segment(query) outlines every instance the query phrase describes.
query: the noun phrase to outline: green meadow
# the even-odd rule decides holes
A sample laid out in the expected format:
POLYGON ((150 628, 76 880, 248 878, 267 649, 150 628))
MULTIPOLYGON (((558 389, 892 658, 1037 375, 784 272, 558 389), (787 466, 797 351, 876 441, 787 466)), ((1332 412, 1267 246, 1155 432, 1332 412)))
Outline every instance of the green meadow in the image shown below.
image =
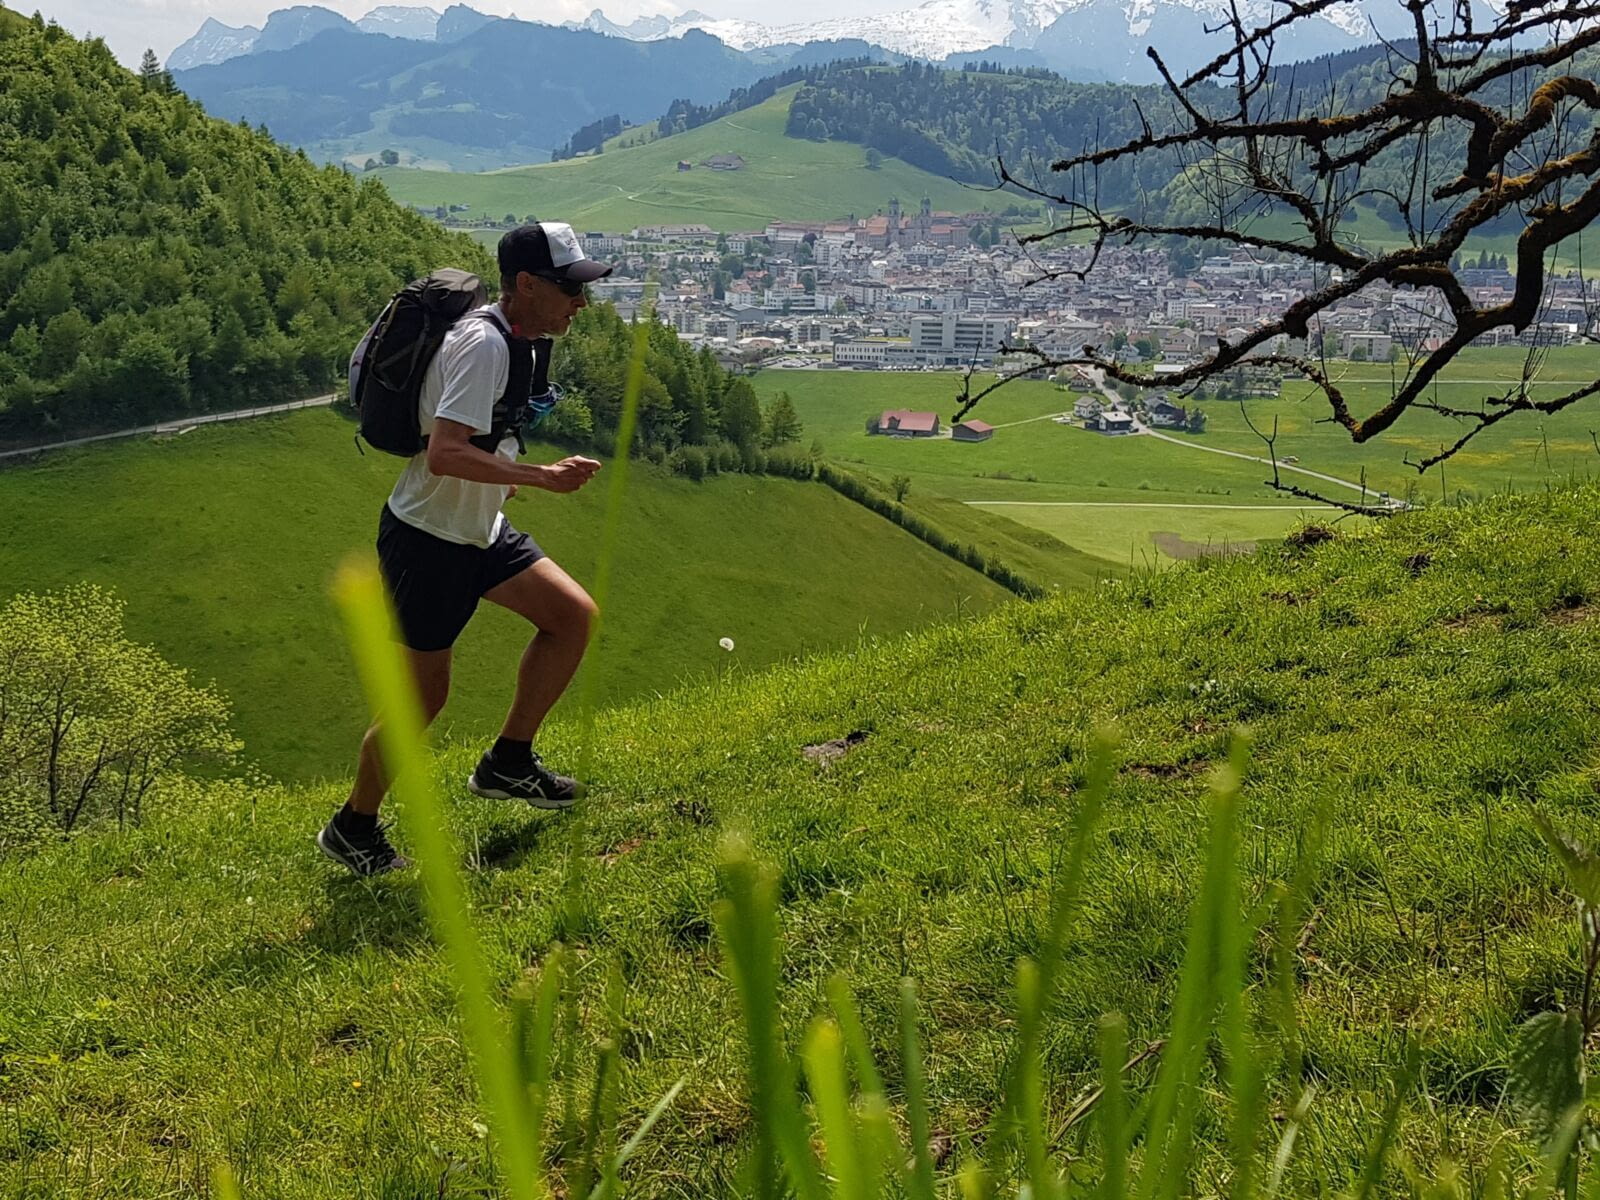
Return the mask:
MULTIPOLYGON (((755 1126, 737 992, 713 926, 718 842, 737 831, 776 872, 776 1020, 790 1050, 838 971, 846 975, 896 1123, 905 1121, 908 1081, 895 1069, 901 979, 917 981, 933 1169, 946 1196, 993 1112, 1015 1035, 1016 958, 1040 953, 1064 865, 1082 848, 1088 864, 1039 1045, 1036 1115, 1049 1151, 1082 1184, 1105 1167, 1096 1019, 1122 1012, 1134 1057, 1120 1077, 1136 1122, 1147 1123, 1184 951, 1204 864, 1208 781, 1240 727, 1254 738, 1229 856, 1238 877, 1238 1018, 1261 1032, 1262 1122, 1231 1149, 1222 1055, 1195 1060, 1194 1171, 1166 1182, 1172 1194, 1224 1195, 1242 1154, 1278 1196, 1474 1196, 1499 1162, 1526 1196, 1540 1163, 1505 1088, 1518 1025, 1574 1001, 1585 982, 1575 906, 1532 813, 1579 837, 1594 824, 1600 775, 1597 488, 1410 513, 1320 544, 1198 562, 751 674, 735 673, 599 716, 591 746, 595 791, 575 818, 464 797, 460 783, 477 743, 445 742, 434 765, 465 866, 465 892, 496 998, 536 979, 561 941, 574 993, 552 1079, 547 1167, 561 1195, 585 1169, 574 1148, 590 1111, 626 1136, 682 1081, 618 1178, 622 1195, 697 1198, 754 1192, 755 1126), (1069 845, 1098 727, 1121 729, 1116 769, 1092 846, 1069 845), (856 733, 854 748, 829 763, 806 758, 802 747, 856 733), (597 1057, 615 1070, 613 1097, 591 1109, 597 1057), (1305 904, 1278 928, 1277 898, 1292 880, 1305 904)), ((230 1164, 245 1196, 375 1198, 498 1194, 449 962, 428 932, 417 877, 355 882, 315 855, 310 836, 342 794, 340 784, 254 789, 218 782, 165 797, 140 830, 84 834, 0 870, 0 1193, 24 1198, 195 1194, 218 1162, 230 1164)), ((582 728, 568 720, 552 729, 551 753, 581 758, 582 728)), ((412 847, 416 814, 398 803, 397 838, 412 847)), ((1109 1156, 1153 1154, 1139 1139, 1109 1156)))
MULTIPOLYGON (((898 474, 912 481, 907 504, 947 513, 958 504, 977 514, 973 540, 986 545, 985 530, 1024 525, 1066 548, 1041 557, 1066 565, 1063 574, 1035 567, 1041 581, 1069 585, 1094 568, 1170 563, 1198 553, 1282 536, 1304 522, 1340 517, 1269 488, 1271 464, 1206 451, 1224 450, 1265 460, 1269 452, 1236 403, 1205 402, 1208 426, 1202 435, 1110 438, 1049 420, 1072 407, 1077 395, 1040 380, 1015 380, 981 401, 971 414, 997 427, 992 439, 979 443, 869 436, 864 430, 869 416, 894 407, 936 411, 948 424, 963 382, 956 373, 765 370, 754 381, 763 396, 788 391, 810 435, 822 439, 828 457, 885 483, 898 474)), ((1404 459, 1419 459, 1462 436, 1465 423, 1416 410, 1386 433, 1360 446, 1327 420, 1327 404, 1309 383, 1286 382, 1278 398, 1249 400, 1248 420, 1269 434, 1277 422, 1276 457, 1295 456, 1299 467, 1402 496, 1425 503, 1536 489, 1594 473, 1600 458, 1590 431, 1600 425, 1583 402, 1557 415, 1512 418, 1483 434, 1441 468, 1419 475, 1404 459)), ((1443 403, 1473 408, 1521 373, 1526 353, 1513 347, 1470 350, 1429 393, 1443 403)), ((1600 375, 1600 348, 1566 348, 1545 352, 1532 394, 1542 399, 1600 375)), ((1336 363, 1333 370, 1359 412, 1376 408, 1390 395, 1390 364, 1336 363)), ((1361 492, 1284 470, 1282 479, 1336 499, 1359 500, 1361 492)), ((973 378, 973 392, 994 380, 986 373, 973 378)))
POLYGON ((471 215, 501 219, 505 214, 557 216, 584 230, 626 231, 645 223, 698 223, 720 231, 759 230, 771 220, 824 220, 868 215, 885 207, 893 195, 913 204, 928 196, 937 210, 964 212, 995 208, 995 193, 969 188, 888 157, 877 170, 866 170, 863 148, 855 143, 791 139, 783 134, 795 88, 788 88, 759 105, 660 141, 565 161, 475 174, 396 167, 374 170, 397 201, 427 206, 469 204, 471 215), (739 170, 712 170, 699 163, 717 154, 740 154, 746 165, 739 170), (678 170, 679 161, 692 163, 688 171, 678 170))
MULTIPOLYGON (((1075 395, 1043 380, 1016 380, 983 400, 972 414, 997 427, 991 440, 963 444, 950 438, 906 439, 867 435, 867 416, 893 407, 937 411, 948 424, 961 382, 959 374, 766 370, 755 378, 762 397, 789 392, 809 436, 821 438, 827 458, 884 483, 901 474, 911 480, 906 504, 948 528, 953 507, 967 511, 974 541, 981 547, 1021 525, 1059 545, 1035 571, 1042 583, 1070 586, 1089 574, 1126 570, 1130 565, 1169 564, 1208 548, 1279 537, 1321 513, 1271 492, 1267 466, 1145 437, 1108 437, 1048 419, 1072 407, 1075 395)), ((997 552, 1002 559, 1021 565, 1021 554, 997 552)))
MULTIPOLYGON (((1414 245, 1414 239, 1405 226, 1363 203, 1348 209, 1340 227, 1337 240, 1368 252, 1387 253, 1414 245)), ((1241 227, 1256 236, 1301 242, 1307 236, 1304 224, 1292 213, 1280 209, 1249 216, 1241 221, 1241 227)), ((1561 271, 1581 271, 1586 278, 1596 274, 1592 236, 1585 256, 1585 234, 1581 232, 1558 243, 1545 257, 1547 269, 1561 271)), ((1461 250, 1462 259, 1470 263, 1482 253, 1516 259, 1519 230, 1489 232, 1479 229, 1470 234, 1461 250)))
MULTIPOLYGON (((121 442, 57 453, 0 472, 0 597, 88 580, 111 586, 127 601, 131 634, 231 696, 247 756, 285 778, 343 775, 365 724, 365 708, 326 593, 332 571, 349 554, 370 555, 378 514, 401 463, 388 455, 356 453, 348 423, 328 409, 203 428, 170 439, 121 442)), ((612 594, 601 632, 607 653, 591 657, 595 695, 605 705, 666 690, 687 679, 735 673, 870 636, 986 611, 1010 594, 820 484, 764 477, 718 476, 697 484, 635 462, 625 503, 612 594), (735 640, 731 655, 717 645, 723 636, 735 640)), ((480 737, 497 729, 529 629, 518 617, 485 603, 458 647, 453 695, 440 721, 480 737)), ((572 497, 526 491, 508 503, 507 514, 583 583, 593 579, 605 494, 604 471, 595 485, 572 497)), ((530 453, 559 457, 564 451, 535 446, 530 453)))
MULTIPOLYGON (((1450 445, 1470 430, 1473 422, 1414 409, 1372 441, 1358 445, 1342 429, 1327 422, 1330 407, 1318 388, 1305 381, 1286 382, 1277 400, 1251 399, 1246 408, 1250 422, 1269 435, 1277 421, 1277 454, 1299 456, 1300 464, 1353 480, 1364 473, 1376 489, 1428 501, 1464 493, 1472 497, 1495 491, 1536 489, 1569 477, 1584 478, 1600 470, 1600 453, 1590 432, 1600 427, 1593 401, 1582 401, 1558 413, 1517 415, 1477 435, 1453 457, 1423 475, 1405 464, 1407 458, 1418 462, 1450 445)), ((1426 401, 1468 411, 1489 407, 1522 373, 1528 351, 1511 347, 1471 349, 1427 390, 1426 401)), ((1572 347, 1547 350, 1529 390, 1535 401, 1556 398, 1600 377, 1600 347, 1572 347)), ((1331 373, 1357 414, 1371 413, 1386 404, 1405 364, 1333 363, 1331 373)), ((1237 404, 1207 403, 1208 425, 1203 437, 1189 440, 1264 456, 1265 444, 1249 427, 1237 404)))

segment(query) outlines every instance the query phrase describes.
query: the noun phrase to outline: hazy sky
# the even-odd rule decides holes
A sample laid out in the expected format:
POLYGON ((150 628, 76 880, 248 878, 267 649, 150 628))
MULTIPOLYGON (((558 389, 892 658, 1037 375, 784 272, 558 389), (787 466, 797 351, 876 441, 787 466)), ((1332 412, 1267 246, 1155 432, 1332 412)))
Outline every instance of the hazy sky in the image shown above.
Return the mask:
MULTIPOLYGON (((209 15, 230 26, 262 25, 271 10, 292 5, 296 0, 42 0, 7 0, 23 13, 37 10, 78 36, 90 34, 102 37, 123 63, 135 67, 146 46, 163 58, 195 32, 209 15)), ((484 12, 552 22, 581 19, 597 6, 611 19, 625 22, 645 13, 674 12, 694 8, 720 18, 740 18, 777 23, 791 23, 797 10, 776 0, 689 0, 678 6, 659 0, 468 0, 470 6, 484 12)), ((811 0, 804 13, 807 20, 914 7, 914 0, 811 0)), ((381 3, 403 3, 407 0, 298 0, 306 3, 317 2, 354 20, 381 3)), ((441 12, 453 0, 417 0, 441 12)))

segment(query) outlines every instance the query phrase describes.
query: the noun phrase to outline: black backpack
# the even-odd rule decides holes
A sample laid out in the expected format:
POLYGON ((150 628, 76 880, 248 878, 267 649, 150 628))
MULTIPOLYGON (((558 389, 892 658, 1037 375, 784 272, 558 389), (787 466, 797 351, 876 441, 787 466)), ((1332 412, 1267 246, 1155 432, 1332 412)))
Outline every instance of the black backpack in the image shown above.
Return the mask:
MULTIPOLYGON (((420 427, 419 402, 423 376, 450 328, 487 302, 487 292, 476 274, 446 267, 411 283, 395 295, 355 348, 349 367, 350 398, 359 418, 359 439, 385 452, 410 458, 427 446, 420 427)), ((511 356, 507 390, 496 402, 490 433, 471 438, 473 444, 492 453, 509 433, 519 437, 532 409, 547 411, 550 388, 548 374, 551 344, 549 338, 531 342, 513 335, 489 318, 505 339, 511 356)))

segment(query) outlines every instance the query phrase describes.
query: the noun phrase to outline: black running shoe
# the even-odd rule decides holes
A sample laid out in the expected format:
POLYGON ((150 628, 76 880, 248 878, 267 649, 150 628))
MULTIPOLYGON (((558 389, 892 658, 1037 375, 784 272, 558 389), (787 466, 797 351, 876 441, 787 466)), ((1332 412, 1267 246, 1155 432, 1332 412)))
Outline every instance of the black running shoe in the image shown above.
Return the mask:
POLYGON ((485 753, 467 782, 468 790, 481 797, 499 799, 518 799, 540 809, 559 809, 569 807, 583 794, 584 788, 577 780, 557 773, 546 767, 537 753, 533 753, 528 763, 506 764, 494 759, 490 753, 485 753))
POLYGON ((328 857, 340 863, 359 876, 372 876, 409 868, 410 861, 398 853, 388 840, 386 834, 387 825, 376 823, 371 834, 363 836, 340 830, 333 819, 317 835, 317 845, 328 857))

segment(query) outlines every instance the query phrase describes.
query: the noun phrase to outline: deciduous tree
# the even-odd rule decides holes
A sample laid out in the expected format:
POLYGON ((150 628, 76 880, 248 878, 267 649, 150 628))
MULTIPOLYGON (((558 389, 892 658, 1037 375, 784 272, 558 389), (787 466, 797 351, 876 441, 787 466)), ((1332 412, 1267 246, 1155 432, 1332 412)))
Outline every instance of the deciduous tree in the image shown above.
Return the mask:
POLYGON ((199 686, 148 647, 132 643, 124 633, 121 602, 102 589, 84 583, 55 594, 18 594, 0 612, 0 844, 22 842, 45 830, 65 835, 93 823, 137 824, 160 785, 187 764, 228 758, 239 747, 228 731, 229 709, 226 700, 212 688, 199 686))

